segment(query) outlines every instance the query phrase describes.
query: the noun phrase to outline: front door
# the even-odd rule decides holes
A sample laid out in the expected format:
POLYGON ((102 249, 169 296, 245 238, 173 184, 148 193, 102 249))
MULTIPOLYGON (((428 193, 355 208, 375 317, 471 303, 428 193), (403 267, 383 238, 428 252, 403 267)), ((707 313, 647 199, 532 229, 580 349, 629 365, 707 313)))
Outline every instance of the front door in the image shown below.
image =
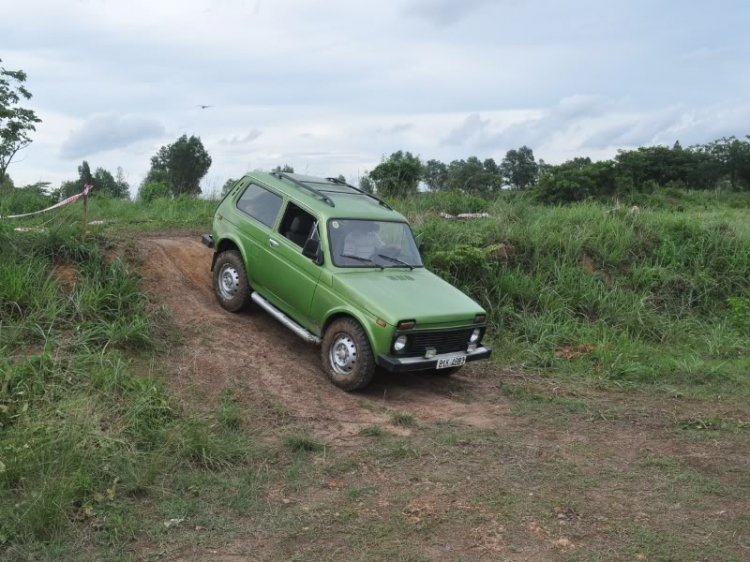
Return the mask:
POLYGON ((311 304, 317 284, 321 274, 321 267, 301 253, 306 240, 316 234, 317 220, 313 214, 290 202, 287 207, 277 229, 268 238, 269 257, 265 274, 273 281, 267 286, 269 290, 279 302, 281 307, 298 322, 308 329, 316 331, 316 327, 310 316, 311 304))

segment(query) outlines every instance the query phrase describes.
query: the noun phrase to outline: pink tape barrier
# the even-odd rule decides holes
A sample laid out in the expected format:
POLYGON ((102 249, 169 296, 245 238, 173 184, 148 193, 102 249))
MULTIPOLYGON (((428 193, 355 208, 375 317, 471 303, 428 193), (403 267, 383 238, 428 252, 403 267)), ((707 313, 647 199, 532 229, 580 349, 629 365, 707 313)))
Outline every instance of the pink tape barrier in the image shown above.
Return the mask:
POLYGON ((93 186, 86 184, 84 187, 84 191, 63 200, 52 206, 42 210, 34 212, 16 215, 0 216, 0 220, 5 219, 10 219, 27 217, 32 216, 50 211, 75 202, 82 197, 88 195, 93 188, 93 186))

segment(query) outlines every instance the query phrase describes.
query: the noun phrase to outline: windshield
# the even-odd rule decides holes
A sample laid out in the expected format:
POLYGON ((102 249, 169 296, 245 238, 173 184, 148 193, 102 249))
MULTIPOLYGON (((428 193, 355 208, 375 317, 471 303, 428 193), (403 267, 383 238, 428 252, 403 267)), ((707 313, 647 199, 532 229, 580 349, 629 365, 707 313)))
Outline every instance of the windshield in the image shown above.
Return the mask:
POLYGON ((381 268, 400 267, 422 267, 422 262, 411 230, 407 223, 382 221, 333 219, 329 221, 329 238, 333 263, 339 267, 377 267, 381 268))

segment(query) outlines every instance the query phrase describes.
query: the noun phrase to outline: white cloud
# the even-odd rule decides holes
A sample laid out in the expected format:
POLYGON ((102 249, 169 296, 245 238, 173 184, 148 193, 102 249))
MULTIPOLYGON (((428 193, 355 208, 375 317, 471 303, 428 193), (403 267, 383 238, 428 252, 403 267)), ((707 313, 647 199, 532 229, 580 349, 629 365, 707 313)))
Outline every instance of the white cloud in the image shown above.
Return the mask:
POLYGON ((479 114, 474 113, 467 116, 461 125, 451 130, 448 134, 441 142, 446 145, 462 146, 468 141, 481 135, 487 128, 490 123, 490 120, 482 120, 479 114))
POLYGON ((235 136, 231 138, 222 138, 219 142, 219 144, 224 145, 242 145, 247 144, 257 139, 262 135, 262 131, 256 129, 252 129, 248 134, 241 137, 235 136))
POLYGON ((135 115, 119 115, 110 113, 95 115, 86 120, 79 128, 71 132, 67 139, 62 144, 60 154, 63 159, 75 159, 89 156, 100 152, 128 147, 136 142, 160 137, 164 135, 165 130, 163 124, 154 119, 135 115))
POLYGON ((387 0, 371 2, 288 0, 279 3, 250 0, 79 0, 75 2, 29 0, 7 3, 0 20, 3 66, 27 71, 32 106, 42 119, 31 147, 10 171, 17 183, 70 178, 76 174, 74 158, 92 155, 91 166, 124 167, 135 183, 147 172, 151 154, 184 133, 201 136, 214 161, 209 174, 218 184, 249 169, 288 163, 315 173, 354 177, 398 149, 448 161, 473 155, 501 159, 505 150, 527 144, 549 162, 580 154, 606 158, 628 143, 666 141, 678 135, 683 144, 748 133, 746 93, 750 86, 750 37, 745 30, 750 4, 723 11, 702 3, 681 6, 680 25, 674 25, 674 9, 645 0, 603 5, 592 0, 387 0), (705 41, 720 36, 720 48, 705 41), (195 109, 196 104, 213 105, 209 111, 195 109))
POLYGON ((500 3, 496 0, 410 0, 403 8, 404 12, 408 15, 425 19, 437 25, 443 26, 447 26, 455 23, 486 6, 495 3, 500 3))

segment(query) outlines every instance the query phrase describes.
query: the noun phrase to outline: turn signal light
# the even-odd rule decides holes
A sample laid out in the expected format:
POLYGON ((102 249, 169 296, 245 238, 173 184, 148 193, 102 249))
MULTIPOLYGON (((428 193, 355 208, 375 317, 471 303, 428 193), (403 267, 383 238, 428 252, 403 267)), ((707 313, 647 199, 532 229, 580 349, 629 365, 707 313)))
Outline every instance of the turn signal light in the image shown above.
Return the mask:
POLYGON ((396 327, 400 330, 409 330, 414 328, 416 324, 416 320, 407 320, 403 321, 400 321, 396 327))
POLYGON ((486 316, 485 314, 475 315, 474 323, 484 323, 486 320, 486 316))

